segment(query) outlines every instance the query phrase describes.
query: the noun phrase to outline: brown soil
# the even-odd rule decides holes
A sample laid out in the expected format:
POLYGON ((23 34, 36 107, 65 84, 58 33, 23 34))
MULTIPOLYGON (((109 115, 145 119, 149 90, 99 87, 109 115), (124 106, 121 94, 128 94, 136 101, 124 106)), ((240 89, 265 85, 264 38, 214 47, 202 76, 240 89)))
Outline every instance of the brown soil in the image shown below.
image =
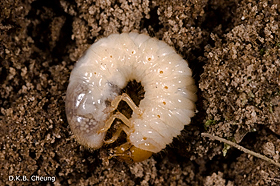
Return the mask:
POLYGON ((31 182, 31 176, 55 177, 56 181, 39 182, 44 185, 208 185, 224 186, 241 185, 280 185, 280 170, 273 165, 232 148, 227 148, 224 144, 201 137, 199 133, 206 132, 234 141, 247 148, 280 162, 279 154, 280 144, 280 0, 262 0, 258 1, 248 0, 185 0, 170 1, 158 0, 152 1, 128 0, 107 1, 61 0, 38 1, 32 0, 5 0, 0 2, 0 109, 0 185, 38 185, 39 181, 31 182), (65 116, 64 99, 70 73, 76 61, 88 47, 98 39, 113 33, 129 32, 131 31, 145 33, 163 40, 173 47, 189 62, 198 86, 197 114, 178 138, 174 139, 173 143, 160 153, 141 163, 127 164, 114 159, 107 160, 109 149, 105 147, 95 151, 80 146, 73 137, 65 116), (26 176, 29 181, 9 181, 10 176, 26 176))

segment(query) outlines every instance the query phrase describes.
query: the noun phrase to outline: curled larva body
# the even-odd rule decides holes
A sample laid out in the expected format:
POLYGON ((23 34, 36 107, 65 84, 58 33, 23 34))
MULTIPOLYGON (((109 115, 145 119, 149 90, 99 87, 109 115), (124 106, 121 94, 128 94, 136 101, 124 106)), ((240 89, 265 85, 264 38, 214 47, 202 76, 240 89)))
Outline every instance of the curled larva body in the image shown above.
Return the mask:
POLYGON ((115 118, 122 120, 124 124, 113 136, 112 139, 104 142, 110 143, 114 142, 118 137, 121 131, 125 132, 127 136, 127 143, 117 149, 115 156, 119 156, 126 160, 127 156, 134 161, 139 161, 150 156, 150 154, 159 152, 172 142, 173 138, 179 135, 184 126, 190 123, 190 118, 194 115, 196 96, 196 87, 188 63, 169 46, 164 42, 143 34, 133 33, 125 33, 121 34, 113 34, 107 37, 101 39, 90 47, 82 57, 77 62, 71 74, 66 96, 66 112, 68 121, 73 132, 79 142, 83 145, 96 149, 102 146, 106 133, 115 118), (120 91, 132 80, 140 81, 145 91, 144 98, 140 102, 138 108, 126 94, 119 95, 120 91), (133 111, 132 117, 128 119, 119 112, 112 114, 121 100, 126 101, 133 111), (146 151, 147 157, 138 157, 143 155, 146 151))

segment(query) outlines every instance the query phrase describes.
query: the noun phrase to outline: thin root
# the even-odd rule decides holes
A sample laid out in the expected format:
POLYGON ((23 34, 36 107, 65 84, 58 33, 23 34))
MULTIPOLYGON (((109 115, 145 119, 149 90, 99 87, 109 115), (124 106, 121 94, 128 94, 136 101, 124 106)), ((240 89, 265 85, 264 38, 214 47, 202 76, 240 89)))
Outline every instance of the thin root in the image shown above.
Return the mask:
POLYGON ((225 143, 238 149, 239 150, 244 152, 261 159, 275 165, 280 168, 280 163, 278 163, 271 159, 265 156, 255 152, 247 149, 237 144, 225 139, 221 138, 217 136, 212 135, 208 133, 201 133, 201 136, 210 138, 225 143))

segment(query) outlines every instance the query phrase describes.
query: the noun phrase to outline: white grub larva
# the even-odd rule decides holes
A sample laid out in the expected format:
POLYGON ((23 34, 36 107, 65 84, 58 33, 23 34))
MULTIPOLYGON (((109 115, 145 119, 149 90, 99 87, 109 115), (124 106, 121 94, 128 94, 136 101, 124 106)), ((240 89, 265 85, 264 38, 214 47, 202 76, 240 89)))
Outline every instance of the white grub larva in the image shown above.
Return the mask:
POLYGON ((114 149, 114 155, 120 159, 127 161, 139 162, 148 158, 154 153, 159 152, 172 142, 173 138, 179 135, 185 125, 189 124, 191 119, 194 115, 196 96, 196 88, 192 73, 186 61, 164 42, 148 36, 144 34, 132 33, 125 33, 121 34, 113 34, 94 43, 78 61, 75 66, 71 74, 66 96, 66 113, 71 129, 79 143, 90 148, 98 149, 105 143, 109 144, 117 140, 123 130, 127 136, 127 142, 119 146, 114 149), (140 81, 145 91, 144 98, 140 102, 138 108, 127 94, 119 95, 121 90, 132 80, 140 81), (120 101, 125 101, 133 111, 130 119, 126 118, 121 112, 114 112, 117 108, 120 101), (116 118, 123 122, 109 140, 104 141, 107 132, 116 118))

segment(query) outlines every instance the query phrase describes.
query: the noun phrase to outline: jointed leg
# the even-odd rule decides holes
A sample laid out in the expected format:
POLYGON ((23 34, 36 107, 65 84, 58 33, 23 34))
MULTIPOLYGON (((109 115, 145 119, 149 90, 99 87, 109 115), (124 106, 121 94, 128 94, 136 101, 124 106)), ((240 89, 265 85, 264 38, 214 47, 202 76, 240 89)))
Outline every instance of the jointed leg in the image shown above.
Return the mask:
POLYGON ((126 102, 133 111, 134 112, 139 115, 141 116, 142 115, 142 111, 137 107, 132 99, 125 93, 123 93, 123 94, 116 97, 111 103, 112 110, 115 110, 118 106, 120 101, 122 100, 126 102))
MULTIPOLYGON (((104 127, 100 129, 97 133, 100 133, 108 131, 110 128, 115 119, 120 119, 125 125, 122 126, 118 128, 116 132, 112 135, 112 138, 104 142, 104 143, 108 144, 112 143, 117 140, 120 135, 120 134, 123 130, 128 136, 129 134, 129 128, 132 128, 131 123, 122 113, 118 112, 117 112, 111 116, 110 117, 105 123, 104 127)), ((127 94, 123 93, 123 94, 116 97, 111 103, 111 112, 115 110, 118 106, 120 101, 125 101, 135 113, 141 116, 142 115, 142 111, 137 107, 133 101, 127 94)))
POLYGON ((115 142, 117 140, 123 130, 128 136, 129 130, 129 128, 127 126, 123 125, 121 126, 120 126, 114 134, 113 134, 111 139, 104 141, 105 144, 109 144, 115 142))
POLYGON ((116 118, 119 119, 126 125, 130 128, 131 127, 131 123, 130 123, 129 119, 126 118, 122 113, 118 112, 116 113, 109 118, 105 123, 104 127, 97 132, 98 133, 100 133, 108 131, 111 126, 113 122, 116 118))

